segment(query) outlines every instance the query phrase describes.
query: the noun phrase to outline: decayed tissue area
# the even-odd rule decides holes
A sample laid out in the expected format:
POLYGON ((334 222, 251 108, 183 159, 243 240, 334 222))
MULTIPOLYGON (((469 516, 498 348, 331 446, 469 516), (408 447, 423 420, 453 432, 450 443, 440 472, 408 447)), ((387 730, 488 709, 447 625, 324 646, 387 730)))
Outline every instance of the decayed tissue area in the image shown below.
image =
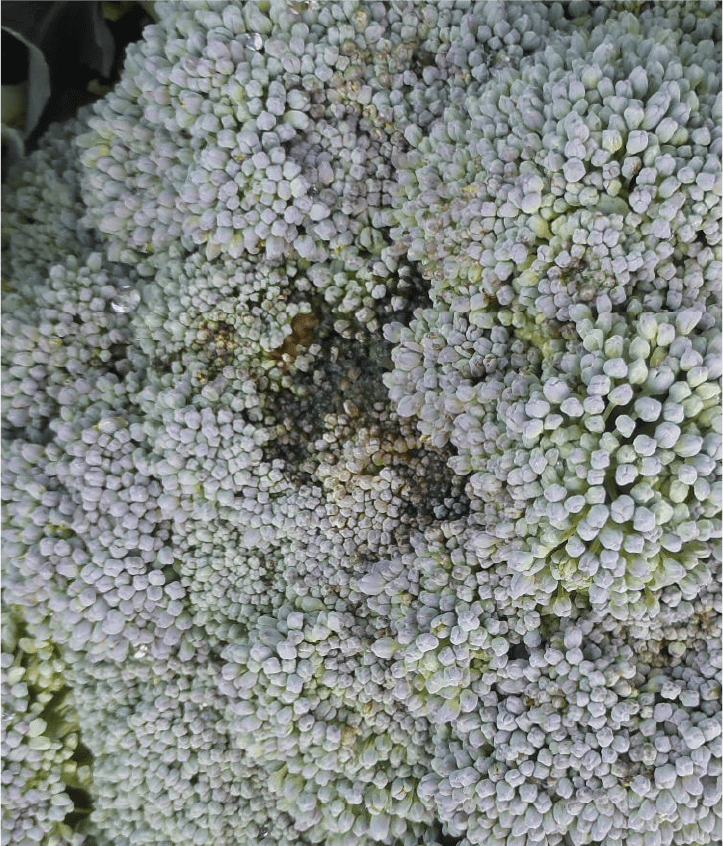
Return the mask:
POLYGON ((128 51, 121 80, 107 96, 47 133, 39 148, 11 173, 3 201, 3 836, 7 845, 388 846, 707 846, 720 843, 721 701, 721 19, 716 2, 268 2, 158 2, 158 19, 128 51))

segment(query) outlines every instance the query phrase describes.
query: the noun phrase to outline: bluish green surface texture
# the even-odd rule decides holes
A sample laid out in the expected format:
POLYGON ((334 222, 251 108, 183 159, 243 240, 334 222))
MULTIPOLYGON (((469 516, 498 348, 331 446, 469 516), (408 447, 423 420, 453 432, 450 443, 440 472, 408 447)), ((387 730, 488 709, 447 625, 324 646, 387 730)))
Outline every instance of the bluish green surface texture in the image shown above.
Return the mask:
POLYGON ((111 93, 48 134, 3 190, 3 836, 7 846, 693 846, 720 844, 721 230, 721 15, 715 2, 158 2, 159 22, 128 50, 123 77, 111 93))

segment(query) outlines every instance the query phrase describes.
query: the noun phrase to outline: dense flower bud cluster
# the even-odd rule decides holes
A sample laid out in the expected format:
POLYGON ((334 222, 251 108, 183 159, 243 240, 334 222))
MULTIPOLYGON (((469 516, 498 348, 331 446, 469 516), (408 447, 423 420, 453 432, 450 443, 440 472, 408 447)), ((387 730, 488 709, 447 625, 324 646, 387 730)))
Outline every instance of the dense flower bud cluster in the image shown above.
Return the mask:
POLYGON ((78 722, 72 692, 68 687, 67 668, 54 645, 42 636, 30 637, 11 610, 3 605, 2 642, 2 688, 3 710, 2 720, 3 794, 2 824, 3 838, 12 843, 62 842, 74 846, 81 846, 85 839, 73 829, 73 823, 88 813, 87 794, 91 780, 88 750, 80 743, 78 722))
POLYGON ((129 52, 122 79, 110 94, 46 137, 4 191, 8 269, 3 282, 3 588, 10 621, 3 631, 5 836, 10 844, 328 846, 707 846, 720 842, 721 421, 720 22, 715 3, 294 0, 158 2, 159 20, 129 52))
MULTIPOLYGON (((685 7, 673 4, 666 12, 641 20, 623 11, 612 22, 603 6, 590 7, 585 29, 560 38, 560 50, 550 46, 486 79, 451 79, 446 87, 447 108, 430 126, 406 129, 412 148, 400 168, 399 234, 434 283, 433 298, 456 312, 505 309, 514 302, 535 317, 565 322, 571 302, 593 302, 600 291, 609 294, 614 304, 631 309, 690 306, 717 291, 720 263, 711 247, 720 243, 720 100, 717 53, 713 20, 684 13, 685 7), (454 303, 464 286, 466 297, 478 293, 476 306, 454 303)), ((518 328, 521 315, 513 308, 513 325, 518 328)))
MULTIPOLYGON (((398 369, 385 378, 401 414, 412 414, 416 397, 421 430, 440 445, 449 440, 457 450, 449 465, 459 474, 469 475, 468 494, 487 517, 489 530, 500 542, 495 562, 505 562, 517 575, 511 587, 515 596, 531 595, 544 606, 557 590, 587 592, 592 608, 608 611, 621 620, 647 620, 658 610, 658 590, 674 583, 692 598, 709 578, 710 541, 720 535, 720 328, 713 316, 693 309, 677 312, 643 313, 631 319, 614 311, 609 300, 599 296, 595 310, 579 303, 572 308, 569 339, 549 340, 541 350, 498 327, 461 334, 462 321, 453 317, 437 330, 429 329, 418 344, 409 328, 392 327, 389 334, 399 340, 393 354, 398 369), (476 373, 469 357, 456 369, 454 360, 467 347, 479 359, 476 373)), ((417 316, 417 327, 430 324, 427 312, 417 316)))

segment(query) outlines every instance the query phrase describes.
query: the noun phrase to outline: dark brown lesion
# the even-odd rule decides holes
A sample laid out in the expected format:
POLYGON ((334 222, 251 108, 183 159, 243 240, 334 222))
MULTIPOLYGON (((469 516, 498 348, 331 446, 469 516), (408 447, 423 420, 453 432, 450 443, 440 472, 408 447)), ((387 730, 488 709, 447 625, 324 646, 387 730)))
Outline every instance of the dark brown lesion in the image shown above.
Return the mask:
POLYGON ((238 344, 235 327, 227 321, 210 318, 204 318, 200 322, 194 338, 190 342, 194 354, 205 366, 205 370, 195 373, 193 379, 198 386, 214 378, 224 367, 233 363, 238 344))
POLYGON ((235 348, 236 344, 234 338, 235 331, 233 326, 229 322, 209 319, 203 319, 200 323, 196 339, 194 339, 194 343, 202 346, 207 345, 211 345, 221 354, 230 351, 235 348))
POLYGON ((291 322, 291 334, 287 336, 282 345, 273 350, 270 354, 273 359, 288 365, 294 361, 298 353, 299 346, 309 346, 314 338, 314 330, 319 321, 316 315, 312 311, 295 315, 291 322))

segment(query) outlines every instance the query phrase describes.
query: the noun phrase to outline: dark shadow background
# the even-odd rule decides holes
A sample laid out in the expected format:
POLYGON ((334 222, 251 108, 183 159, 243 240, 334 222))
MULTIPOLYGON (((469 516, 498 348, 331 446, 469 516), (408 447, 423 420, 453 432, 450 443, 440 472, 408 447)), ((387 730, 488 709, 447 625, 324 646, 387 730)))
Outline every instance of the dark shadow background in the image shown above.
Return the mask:
MULTIPOLYGON (((2 27, 2 83, 5 97, 5 86, 24 85, 26 102, 24 120, 13 125, 24 138, 25 152, 32 152, 50 124, 73 116, 80 107, 104 95, 119 79, 127 45, 141 38, 142 29, 153 21, 145 7, 136 2, 101 2, 97 0, 30 2, 26 0, 6 0, 0 6, 0 23, 2 27)), ((3 126, 3 181, 7 169, 17 158, 18 148, 9 143, 3 126)))

